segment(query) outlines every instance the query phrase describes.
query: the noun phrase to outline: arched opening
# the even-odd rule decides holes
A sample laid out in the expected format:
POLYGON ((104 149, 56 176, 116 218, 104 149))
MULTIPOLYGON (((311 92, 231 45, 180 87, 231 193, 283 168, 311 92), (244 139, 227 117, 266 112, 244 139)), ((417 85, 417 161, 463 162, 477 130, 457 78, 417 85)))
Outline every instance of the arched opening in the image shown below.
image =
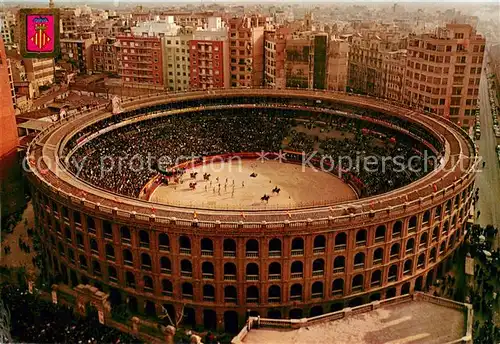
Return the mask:
POLYGON ((338 233, 335 237, 335 248, 334 246, 335 251, 344 250, 346 249, 347 237, 346 233, 342 232, 343 233, 338 233))
POLYGON ((301 301, 302 299, 302 285, 300 284, 293 284, 290 289, 290 299, 293 301, 301 301))
POLYGON ((322 298, 324 293, 323 290, 323 284, 321 281, 317 281, 312 284, 311 291, 311 296, 313 299, 316 298, 322 298))
POLYGON ((381 294, 379 293, 373 293, 375 294, 371 294, 369 299, 370 301, 371 302, 376 301, 380 301, 381 299, 381 294))
POLYGON ((354 269, 360 269, 364 267, 365 263, 365 254, 362 252, 358 252, 354 257, 354 269))
POLYGON ((95 222, 93 218, 89 216, 87 216, 87 231, 90 233, 95 234, 96 232, 96 227, 95 222))
POLYGON ((400 244, 398 243, 396 243, 392 245, 390 251, 390 259, 393 260, 398 259, 399 257, 400 248, 400 244))
MULTIPOLYGON (((77 247, 83 249, 84 249, 83 237, 82 234, 81 234, 77 232, 76 235, 76 239, 77 247)), ((55 240, 56 239, 52 240, 54 242, 55 240)), ((51 238, 53 238, 52 236, 51 238)))
POLYGON ((128 296, 128 308, 131 313, 137 313, 138 311, 138 303, 136 298, 132 296, 128 296))
POLYGON ((214 279, 214 267, 212 263, 207 261, 202 263, 202 278, 205 279, 214 279))
POLYGON ((146 315, 152 317, 156 316, 156 312, 155 305, 153 302, 149 301, 145 301, 145 305, 144 310, 146 315))
POLYGON ((248 263, 246 267, 246 280, 251 281, 258 281, 259 279, 259 268, 257 264, 255 263, 248 263))
POLYGON ((427 274, 426 279, 426 288, 427 290, 432 286, 433 282, 433 273, 431 269, 427 274))
POLYGON ((246 291, 246 302, 249 303, 258 303, 259 301, 259 292, 257 287, 255 286, 249 286, 246 291))
POLYGON ((105 245, 106 257, 108 261, 114 261, 115 259, 115 255, 114 248, 111 244, 107 244, 105 245))
POLYGON ((322 306, 318 305, 313 307, 310 309, 310 317, 313 317, 318 316, 323 314, 323 310, 322 306))
POLYGON ((363 275, 361 274, 359 274, 355 276, 352 281, 352 291, 354 292, 358 292, 363 291, 363 275))
POLYGON ((317 259, 313 261, 312 274, 314 276, 320 276, 324 275, 324 264, 325 264, 323 259, 317 259))
POLYGON ((123 251, 123 264, 127 266, 133 266, 133 256, 130 250, 126 249, 124 250, 123 251))
POLYGON ((129 271, 127 271, 125 275, 126 279, 126 286, 135 289, 136 286, 135 281, 135 277, 133 273, 129 271))
POLYGON ((449 222, 447 221, 445 221, 443 226, 442 233, 443 236, 447 235, 447 234, 449 230, 449 222))
POLYGON ((397 280, 398 278, 398 266, 395 264, 389 268, 388 275, 388 280, 389 282, 393 282, 397 280))
POLYGON ((193 287, 191 283, 187 282, 186 282, 182 284, 182 297, 186 299, 192 299, 193 297, 193 287))
POLYGON ((122 242, 126 244, 130 244, 131 242, 131 236, 129 228, 127 226, 123 226, 120 228, 121 238, 122 242))
POLYGON ((386 292, 386 299, 391 298, 396 296, 396 288, 394 287, 390 287, 392 288, 388 288, 386 292))
POLYGON ((159 234, 159 250, 167 252, 170 251, 170 242, 169 237, 166 233, 163 233, 159 234))
POLYGON ((405 253, 408 254, 413 253, 414 248, 415 244, 415 240, 412 238, 411 238, 407 240, 405 253))
POLYGON ((113 232, 111 223, 108 221, 104 220, 102 223, 103 229, 103 233, 105 238, 108 239, 112 239, 113 237, 113 232))
POLYGON ((144 287, 144 291, 152 293, 154 288, 153 285, 153 281, 151 277, 146 275, 147 276, 143 276, 144 287))
POLYGON ((423 276, 419 276, 415 281, 415 288, 414 286, 415 291, 423 291, 423 276))
POLYGON ((423 253, 418 256, 417 264, 417 268, 424 268, 425 266, 425 253, 423 253))
POLYGON ((326 240, 324 236, 322 235, 318 235, 314 238, 313 247, 313 253, 321 253, 325 252, 326 242, 326 240))
POLYGON ((172 296, 173 294, 173 286, 172 282, 167 279, 162 279, 162 294, 166 296, 172 296))
POLYGON ((269 257, 280 257, 281 255, 282 248, 281 247, 281 240, 275 238, 269 241, 269 257))
POLYGON ((186 277, 192 277, 192 265, 190 261, 185 259, 181 261, 181 276, 186 277))
POLYGON ((430 211, 428 210, 424 212, 423 219, 423 225, 427 225, 429 223, 430 219, 430 211))
POLYGON ((417 218, 416 216, 412 216, 409 221, 408 224, 408 232, 411 233, 416 231, 417 223, 417 218))
POLYGON ((356 247, 364 246, 366 245, 367 235, 367 231, 364 229, 360 229, 362 230, 358 230, 356 234, 356 247))
POLYGON ((224 330, 226 333, 230 333, 234 334, 238 332, 239 330, 238 320, 238 316, 237 312, 233 311, 226 311, 224 314, 224 330))
POLYGON ((435 219, 440 219, 441 217, 442 209, 441 205, 440 205, 436 207, 435 210, 435 219))
POLYGON ((74 270, 70 270, 70 275, 71 285, 72 287, 76 287, 79 283, 77 275, 75 271, 74 270))
POLYGON ((181 236, 179 237, 179 241, 180 253, 183 254, 191 254, 191 244, 190 239, 186 236, 181 236))
POLYGON ((303 318, 303 313, 302 309, 296 308, 291 310, 290 310, 289 314, 289 318, 292 319, 299 319, 303 318))
POLYGON ((225 263, 224 266, 224 280, 234 281, 236 278, 237 273, 236 272, 236 268, 235 264, 231 263, 225 263))
POLYGON ((110 304, 112 308, 112 310, 114 306, 115 308, 121 305, 122 303, 122 296, 119 290, 115 288, 110 288, 109 299, 110 304))
POLYGON ((376 228, 375 237, 375 243, 382 242, 385 240, 386 227, 384 225, 380 225, 376 228))
POLYGON ((187 327, 194 327, 196 326, 196 322, 195 311, 193 308, 189 307, 185 307, 184 310, 184 319, 183 324, 187 327))
POLYGON ((424 232, 421 236, 420 238, 419 249, 422 249, 427 248, 428 242, 428 236, 427 232, 424 232))
POLYGON ((439 252, 440 255, 443 255, 445 252, 446 244, 446 240, 442 242, 441 241, 439 252))
POLYGON ((392 234, 392 238, 396 238, 401 237, 402 226, 402 222, 400 221, 396 221, 393 226, 392 234))
POLYGON ((371 279, 371 287, 374 287, 381 286, 382 280, 382 275, 381 270, 376 270, 372 272, 371 279))
POLYGON ((152 267, 151 259, 148 253, 142 253, 141 256, 141 268, 147 271, 151 271, 152 267))
POLYGON ((253 239, 249 239, 246 243, 246 257, 251 258, 257 258, 259 255, 259 244, 257 240, 253 239))
POLYGON ((345 271, 345 257, 343 256, 337 256, 334 260, 333 274, 334 273, 341 273, 345 271))
POLYGON ((201 255, 204 256, 213 256, 213 244, 212 240, 207 238, 203 238, 201 241, 201 255))
POLYGON ((166 274, 171 274, 171 262, 169 258, 165 257, 161 257, 160 262, 160 269, 161 273, 166 274))
POLYGON ((90 241, 90 247, 92 254, 97 255, 99 255, 98 243, 97 242, 95 239, 91 238, 90 241))
POLYGON ((223 251, 224 257, 236 257, 236 244, 235 240, 231 239, 225 239, 223 243, 223 251))
POLYGON ((66 241, 69 243, 73 242, 72 241, 72 235, 70 230, 69 227, 65 227, 65 233, 66 241))
POLYGON ((438 238, 439 229, 437 225, 436 227, 434 227, 432 234, 432 242, 437 242, 438 238))
POLYGON ((412 259, 407 259, 404 264, 403 275, 407 276, 412 274, 413 264, 413 263, 412 259))
POLYGON ((403 284, 401 290, 401 295, 405 295, 410 293, 410 282, 407 282, 403 284))
POLYGON ((87 265, 87 261, 85 256, 81 255, 79 257, 80 266, 81 268, 86 270, 88 266, 87 265))
POLYGON ((349 300, 348 305, 348 307, 355 307, 363 305, 365 303, 362 297, 359 297, 349 300))
POLYGON ((268 270, 268 279, 271 280, 280 280, 281 278, 281 266, 279 263, 275 262, 274 262, 270 264, 268 270))
POLYGON ((207 284, 203 286, 203 300, 205 301, 214 302, 215 300, 215 290, 214 286, 207 284))
POLYGON ((112 266, 108 266, 108 277, 109 281, 116 283, 118 282, 117 273, 116 268, 112 266))
MULTIPOLYGON (((162 313, 164 314, 168 314, 170 318, 175 325, 176 321, 176 312, 174 306, 171 304, 163 304, 162 306, 163 308, 162 313)), ((172 325, 168 319, 166 325, 172 325)))
POLYGON ((291 277, 292 279, 297 278, 302 278, 303 276, 303 263, 300 261, 294 261, 291 266, 291 277))
POLYGON ((446 203, 445 207, 445 211, 448 215, 451 211, 451 200, 448 200, 446 203))
POLYGON ((212 310, 206 309, 203 312, 204 328, 208 330, 216 330, 217 324, 216 312, 212 310))
POLYGON ((340 278, 336 279, 335 279, 332 284, 332 295, 335 296, 342 296, 344 293, 344 280, 340 278))
POLYGON ((430 254, 429 262, 432 263, 436 262, 437 254, 436 248, 432 248, 430 254))
POLYGON ((276 310, 269 310, 267 314, 267 317, 273 319, 281 319, 281 312, 282 311, 274 309, 276 310))
POLYGON ((383 248, 376 248, 373 255, 373 265, 375 265, 382 264, 383 260, 383 248))
POLYGON ((271 303, 277 303, 281 302, 281 290, 279 286, 277 285, 273 285, 269 287, 268 292, 268 302, 271 303))
POLYGON ((227 303, 237 303, 237 291, 235 287, 233 286, 226 286, 224 289, 224 301, 227 303))

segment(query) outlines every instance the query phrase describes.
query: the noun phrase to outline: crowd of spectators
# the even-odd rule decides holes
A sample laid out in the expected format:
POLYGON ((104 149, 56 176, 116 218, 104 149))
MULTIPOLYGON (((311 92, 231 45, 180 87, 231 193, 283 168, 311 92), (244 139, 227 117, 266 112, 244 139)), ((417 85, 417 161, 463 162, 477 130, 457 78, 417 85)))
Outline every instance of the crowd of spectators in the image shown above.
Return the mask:
MULTIPOLYGON (((421 159, 410 166, 408 162, 410 157, 423 152, 424 146, 393 129, 364 121, 340 116, 331 116, 326 124, 322 119, 308 121, 307 128, 321 126, 331 130, 351 133, 350 137, 321 139, 304 131, 296 131, 297 118, 311 117, 308 112, 279 109, 256 109, 227 108, 215 110, 204 110, 188 114, 164 116, 124 126, 106 133, 84 144, 70 159, 70 169, 81 178, 106 190, 137 198, 141 189, 156 173, 158 167, 165 168, 197 156, 207 156, 227 153, 250 152, 277 152, 284 149, 309 153, 319 148, 319 153, 333 158, 362 182, 362 196, 376 195, 407 184, 421 177, 429 171, 424 165, 425 161, 421 159), (363 162, 366 157, 376 158, 377 164, 369 169, 364 168, 363 162), (395 166, 394 160, 383 160, 382 157, 393 157, 399 156, 403 164, 395 166), (361 160, 361 165, 355 163, 361 160)), ((110 125, 130 115, 121 114, 106 121, 110 125)), ((80 136, 101 128, 99 122, 80 136)), ((74 137, 68 146, 72 146, 76 142, 74 137)))
POLYGON ((15 342, 28 343, 88 343, 92 344, 103 343, 141 343, 138 339, 112 328, 100 324, 96 316, 90 316, 83 318, 76 316, 71 308, 51 303, 11 285, 3 285, 1 292, 2 299, 10 317, 10 335, 15 342))

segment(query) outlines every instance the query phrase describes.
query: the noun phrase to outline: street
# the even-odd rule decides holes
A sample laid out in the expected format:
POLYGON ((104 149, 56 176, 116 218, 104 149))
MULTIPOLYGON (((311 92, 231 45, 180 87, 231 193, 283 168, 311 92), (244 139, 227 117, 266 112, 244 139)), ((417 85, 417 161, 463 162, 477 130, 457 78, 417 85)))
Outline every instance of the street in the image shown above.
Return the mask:
POLYGON ((485 72, 483 70, 480 87, 480 111, 481 133, 481 139, 475 142, 479 145, 479 154, 486 163, 486 167, 482 169, 482 162, 476 180, 476 184, 479 189, 479 208, 476 207, 476 211, 480 209, 481 215, 475 222, 483 226, 490 224, 500 228, 500 169, 495 150, 496 142, 496 138, 492 129, 493 123, 491 115, 491 109, 488 88, 488 84, 485 72))

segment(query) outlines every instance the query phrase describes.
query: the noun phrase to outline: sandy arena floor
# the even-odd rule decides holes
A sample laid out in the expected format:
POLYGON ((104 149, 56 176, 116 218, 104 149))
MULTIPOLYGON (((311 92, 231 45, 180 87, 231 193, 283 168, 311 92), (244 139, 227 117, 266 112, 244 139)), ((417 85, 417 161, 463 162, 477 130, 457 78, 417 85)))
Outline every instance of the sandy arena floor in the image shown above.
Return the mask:
POLYGON ((301 165, 297 165, 275 161, 265 161, 243 160, 230 163, 216 163, 199 167, 186 171, 183 183, 178 185, 158 186, 149 199, 154 202, 197 207, 220 208, 241 208, 246 209, 259 208, 284 208, 343 201, 356 199, 357 195, 350 187, 332 174, 307 168, 303 171, 301 165), (189 178, 189 173, 194 171, 198 172, 196 190, 190 190, 189 183, 195 181, 189 178), (271 195, 268 203, 259 200, 264 194, 271 195), (281 189, 279 195, 272 195, 272 189, 276 186, 281 189), (203 181, 204 172, 211 174, 210 181, 203 181), (252 172, 258 173, 256 178, 250 177, 252 172), (218 185, 220 182, 220 194, 218 185))

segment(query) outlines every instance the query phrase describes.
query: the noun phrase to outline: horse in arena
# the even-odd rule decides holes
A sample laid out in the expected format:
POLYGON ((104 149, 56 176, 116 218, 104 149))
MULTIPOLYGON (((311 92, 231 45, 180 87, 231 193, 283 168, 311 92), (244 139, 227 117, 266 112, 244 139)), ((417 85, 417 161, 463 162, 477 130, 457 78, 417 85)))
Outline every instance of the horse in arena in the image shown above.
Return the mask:
POLYGON ((268 204, 268 202, 270 198, 270 196, 266 194, 263 195, 265 196, 261 197, 261 201, 266 201, 268 204))
POLYGON ((191 190, 195 190, 196 188, 197 182, 191 182, 189 183, 189 187, 191 190))
POLYGON ((196 177, 198 173, 199 172, 191 172, 190 175, 191 180, 192 179, 196 179, 196 177))
POLYGON ((257 177, 257 175, 254 171, 251 175, 250 173, 250 177, 254 177, 253 178, 257 177))
POLYGON ((203 178, 205 181, 209 181, 210 179, 211 174, 205 173, 204 172, 203 178))
POLYGON ((272 190, 273 195, 275 192, 278 196, 280 192, 280 187, 279 189, 277 186, 272 190))

